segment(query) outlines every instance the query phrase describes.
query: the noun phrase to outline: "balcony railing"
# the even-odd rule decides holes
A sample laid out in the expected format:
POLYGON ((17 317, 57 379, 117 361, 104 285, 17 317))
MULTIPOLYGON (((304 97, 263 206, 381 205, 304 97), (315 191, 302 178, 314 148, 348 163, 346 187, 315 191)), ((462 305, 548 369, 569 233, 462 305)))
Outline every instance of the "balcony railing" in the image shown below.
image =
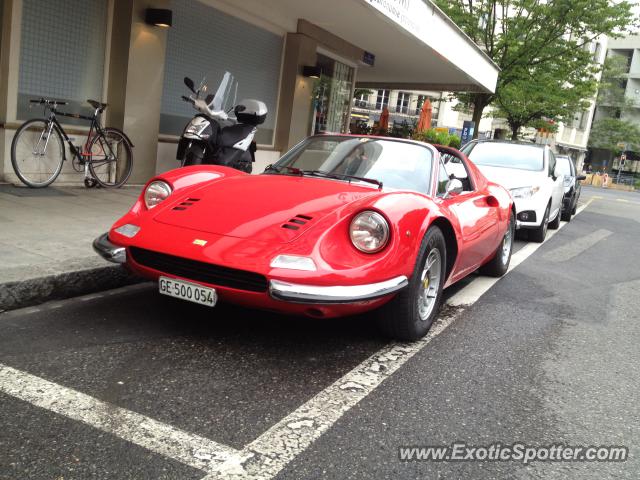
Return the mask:
POLYGON ((404 106, 400 106, 384 105, 380 103, 369 103, 365 101, 354 99, 353 106, 356 108, 373 111, 380 111, 386 106, 390 113, 395 113, 407 115, 412 116, 420 116, 420 108, 404 106))

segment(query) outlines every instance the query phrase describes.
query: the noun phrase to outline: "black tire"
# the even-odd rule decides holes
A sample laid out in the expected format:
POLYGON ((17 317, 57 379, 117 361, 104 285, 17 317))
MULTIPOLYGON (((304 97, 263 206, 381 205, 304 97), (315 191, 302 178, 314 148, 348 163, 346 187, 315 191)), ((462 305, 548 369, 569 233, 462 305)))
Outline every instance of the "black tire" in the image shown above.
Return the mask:
POLYGON ((509 224, 502 240, 491 260, 481 267, 480 272, 485 275, 496 277, 502 277, 508 270, 513 249, 513 243, 515 236, 515 218, 512 210, 510 214, 509 224), (506 242, 508 242, 508 254, 506 248, 506 242))
POLYGON ((99 186, 110 188, 111 187, 120 187, 125 184, 131 175, 133 164, 133 155, 131 146, 125 135, 117 129, 108 127, 103 129, 104 136, 97 135, 90 141, 89 148, 90 156, 87 160, 89 161, 89 169, 91 176, 95 179, 99 186), (112 156, 116 157, 114 159, 110 158, 112 156), (115 173, 113 168, 115 164, 115 173))
POLYGON ((399 292, 396 297, 382 307, 378 312, 378 325, 385 334, 395 339, 405 341, 415 341, 422 337, 428 332, 437 316, 441 306, 443 290, 446 274, 446 245, 442 231, 434 225, 427 232, 422 242, 415 266, 407 287, 399 292), (435 250, 434 257, 439 256, 440 267, 436 291, 427 316, 421 319, 418 303, 421 292, 429 288, 429 284, 425 284, 422 276, 426 261, 435 250))
POLYGON ((557 230, 560 226, 561 217, 561 213, 562 207, 560 207, 560 209, 557 213, 556 217, 555 218, 552 222, 550 222, 548 226, 550 229, 557 230))
POLYGON ((562 215, 561 217, 562 221, 569 222, 571 221, 571 218, 574 212, 574 208, 572 207, 573 203, 574 202, 571 202, 567 210, 562 209, 562 215))
POLYGON ((578 198, 576 198, 572 209, 571 211, 572 215, 575 215, 577 210, 578 198))
POLYGON ((62 135, 54 124, 48 141, 41 135, 49 130, 49 121, 45 119, 31 119, 22 124, 16 132, 12 141, 11 150, 11 159, 13 170, 22 183, 32 188, 42 188, 51 184, 59 176, 65 158, 64 143, 62 135), (44 143, 46 141, 46 147, 38 157, 32 153, 44 143))
POLYGON ((529 239, 535 242, 540 243, 544 242, 546 236, 549 220, 550 203, 548 204, 543 218, 541 224, 538 228, 530 230, 529 233, 529 239))

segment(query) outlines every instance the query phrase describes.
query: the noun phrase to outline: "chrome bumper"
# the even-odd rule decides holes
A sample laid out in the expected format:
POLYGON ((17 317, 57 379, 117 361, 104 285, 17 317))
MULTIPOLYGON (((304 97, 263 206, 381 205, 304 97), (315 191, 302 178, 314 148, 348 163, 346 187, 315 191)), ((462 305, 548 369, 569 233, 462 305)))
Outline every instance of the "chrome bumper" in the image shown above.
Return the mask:
POLYGON ((101 257, 110 262, 117 263, 126 263, 126 250, 124 247, 118 246, 110 242, 108 238, 108 232, 94 239, 93 248, 101 257))
POLYGON ((319 286, 295 284, 277 280, 270 280, 269 291, 271 296, 276 299, 296 303, 318 303, 322 304, 341 303, 351 303, 379 298, 398 291, 408 285, 408 280, 406 276, 401 276, 382 282, 370 284, 348 286, 319 286))

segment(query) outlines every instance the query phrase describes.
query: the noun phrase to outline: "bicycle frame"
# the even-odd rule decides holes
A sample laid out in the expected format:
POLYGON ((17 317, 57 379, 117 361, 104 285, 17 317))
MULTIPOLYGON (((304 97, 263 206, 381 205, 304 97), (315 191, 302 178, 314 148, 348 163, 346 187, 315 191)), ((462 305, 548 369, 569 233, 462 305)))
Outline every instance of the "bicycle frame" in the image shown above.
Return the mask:
MULTIPOLYGON (((95 131, 95 136, 99 136, 104 138, 104 132, 98 120, 99 116, 99 109, 96 109, 93 116, 89 116, 73 113, 69 113, 60 111, 59 112, 55 106, 49 108, 50 112, 48 119, 60 132, 63 136, 64 140, 68 143, 70 150, 73 155, 78 155, 81 159, 89 156, 92 154, 88 150, 90 141, 91 141, 94 135, 92 135, 95 131), (84 146, 84 152, 78 150, 69 137, 56 117, 59 115, 64 117, 80 119, 90 121, 90 128, 84 146)), ((110 151, 109 153, 114 156, 111 146, 107 143, 107 145, 110 151)), ((51 130, 51 126, 47 137, 49 138, 51 130)), ((62 158, 65 160, 66 156, 62 158)))

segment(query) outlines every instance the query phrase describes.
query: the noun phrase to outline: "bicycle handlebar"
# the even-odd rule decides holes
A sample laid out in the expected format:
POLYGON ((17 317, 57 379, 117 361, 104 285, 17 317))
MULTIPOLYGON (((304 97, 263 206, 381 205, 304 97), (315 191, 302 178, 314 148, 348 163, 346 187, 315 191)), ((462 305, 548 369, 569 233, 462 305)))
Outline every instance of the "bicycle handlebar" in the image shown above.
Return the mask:
POLYGON ((39 99, 30 99, 29 102, 32 103, 36 104, 57 105, 67 105, 67 102, 41 98, 39 99))

